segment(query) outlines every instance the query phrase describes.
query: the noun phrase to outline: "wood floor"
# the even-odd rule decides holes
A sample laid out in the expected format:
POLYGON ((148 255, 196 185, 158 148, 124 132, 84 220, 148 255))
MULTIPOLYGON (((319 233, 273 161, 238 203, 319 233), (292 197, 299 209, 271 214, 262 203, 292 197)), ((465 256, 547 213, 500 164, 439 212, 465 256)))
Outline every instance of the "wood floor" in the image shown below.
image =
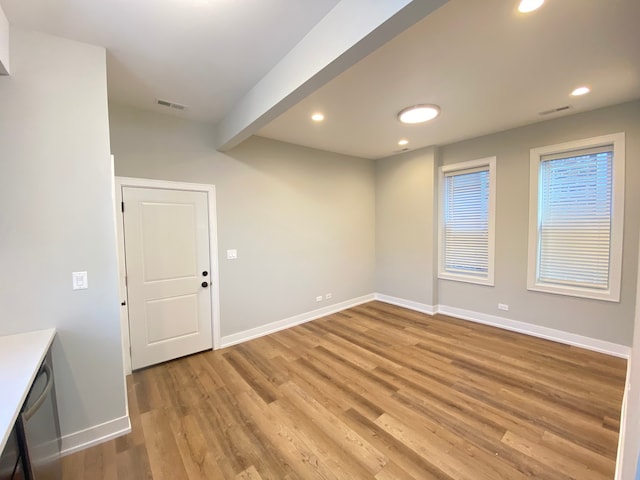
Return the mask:
POLYGON ((237 346, 185 358, 133 373, 128 384, 132 434, 63 458, 65 479, 245 479, 336 479, 421 480, 612 479, 614 474, 620 411, 627 361, 572 347, 441 316, 432 317, 379 302, 373 302, 237 346))

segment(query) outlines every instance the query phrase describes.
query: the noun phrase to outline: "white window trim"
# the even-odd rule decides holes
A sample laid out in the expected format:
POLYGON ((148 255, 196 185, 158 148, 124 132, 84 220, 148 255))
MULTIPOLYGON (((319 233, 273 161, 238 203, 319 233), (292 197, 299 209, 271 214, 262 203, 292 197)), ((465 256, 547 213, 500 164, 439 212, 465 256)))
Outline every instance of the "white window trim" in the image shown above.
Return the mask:
POLYGON ((496 186, 496 156, 448 165, 445 165, 439 168, 438 185, 438 201, 439 205, 438 212, 439 229, 438 240, 438 278, 442 279, 483 285, 494 286, 495 235, 496 186), (467 170, 481 167, 489 167, 489 173, 488 241, 488 270, 486 278, 480 278, 476 276, 452 273, 448 272, 444 269, 444 215, 442 197, 444 190, 445 175, 452 172, 467 170))
POLYGON ((528 263, 527 286, 528 290, 616 302, 620 302, 620 294, 623 244, 625 171, 625 135, 623 132, 543 147, 530 149, 530 187, 529 220, 528 263), (555 285, 537 282, 538 236, 539 214, 538 210, 539 184, 539 166, 543 156, 613 144, 612 213, 611 242, 609 270, 609 289, 602 291, 576 286, 555 285))

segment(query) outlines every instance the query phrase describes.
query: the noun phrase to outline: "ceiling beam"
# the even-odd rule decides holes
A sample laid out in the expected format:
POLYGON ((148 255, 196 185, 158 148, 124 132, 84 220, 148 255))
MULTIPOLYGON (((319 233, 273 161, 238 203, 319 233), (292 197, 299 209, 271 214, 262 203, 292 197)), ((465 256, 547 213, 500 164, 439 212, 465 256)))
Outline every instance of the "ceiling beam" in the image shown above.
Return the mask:
POLYGON ((251 89, 217 125, 217 149, 223 151, 229 150, 243 141, 288 109, 397 35, 445 4, 449 0, 342 0, 268 73, 251 89))

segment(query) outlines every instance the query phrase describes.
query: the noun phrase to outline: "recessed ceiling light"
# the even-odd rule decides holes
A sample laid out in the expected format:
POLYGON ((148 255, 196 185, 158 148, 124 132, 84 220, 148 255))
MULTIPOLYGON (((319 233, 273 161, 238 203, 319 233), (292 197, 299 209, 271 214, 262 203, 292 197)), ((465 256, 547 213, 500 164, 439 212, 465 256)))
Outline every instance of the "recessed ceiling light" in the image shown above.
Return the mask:
POLYGON ((573 96, 579 96, 584 95, 590 92, 590 88, 586 86, 582 86, 573 90, 571 94, 573 96))
POLYGON ((323 121, 325 117, 324 116, 322 113, 317 112, 312 115, 311 118, 314 122, 319 122, 323 121))
POLYGON ((518 9, 522 13, 528 13, 536 10, 542 6, 545 0, 521 0, 518 9))
POLYGON ((411 124, 422 123, 436 118, 440 113, 440 108, 435 105, 428 105, 424 104, 410 107, 404 109, 398 113, 398 118, 402 123, 411 124))
POLYGON ((408 144, 409 142, 409 141, 405 139, 402 139, 398 141, 398 145, 403 146, 408 144))

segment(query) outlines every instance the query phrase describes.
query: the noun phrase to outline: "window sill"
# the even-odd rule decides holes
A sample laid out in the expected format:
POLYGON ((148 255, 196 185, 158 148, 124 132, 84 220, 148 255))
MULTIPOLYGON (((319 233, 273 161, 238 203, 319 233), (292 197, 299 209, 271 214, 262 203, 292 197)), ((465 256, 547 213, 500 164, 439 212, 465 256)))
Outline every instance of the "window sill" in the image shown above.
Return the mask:
POLYGON ((528 291, 533 291, 582 298, 612 302, 620 302, 620 297, 619 292, 613 292, 610 290, 593 290, 577 287, 561 286, 548 284, 534 283, 527 286, 528 291))
POLYGON ((445 280, 482 285, 487 286, 494 286, 493 278, 481 278, 468 275, 454 274, 446 272, 439 272, 438 279, 445 280))

